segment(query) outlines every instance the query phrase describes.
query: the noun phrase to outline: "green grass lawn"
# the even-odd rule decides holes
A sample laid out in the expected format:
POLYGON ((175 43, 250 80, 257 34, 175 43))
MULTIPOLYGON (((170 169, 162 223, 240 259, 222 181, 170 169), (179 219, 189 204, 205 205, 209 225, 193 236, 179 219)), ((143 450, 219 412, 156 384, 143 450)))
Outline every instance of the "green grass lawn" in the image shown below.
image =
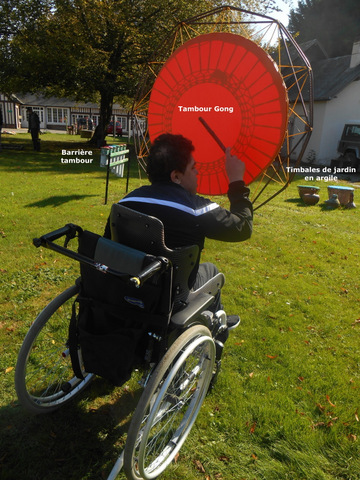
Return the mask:
MULTIPOLYGON (((320 204, 306 207, 298 197, 297 184, 304 184, 304 178, 296 178, 286 191, 255 212, 253 238, 239 245, 207 241, 202 260, 215 262, 226 275, 223 299, 227 312, 241 314, 242 325, 231 334, 227 343, 220 376, 215 389, 207 396, 196 423, 177 460, 161 477, 166 480, 360 480, 360 369, 359 333, 360 325, 359 256, 359 208, 328 210, 323 206, 327 196, 327 182, 314 182, 320 188, 320 204)), ((111 205, 125 194, 126 179, 110 176, 108 205, 104 204, 106 172, 99 165, 99 150, 85 156, 94 162, 78 164, 62 163, 63 150, 89 149, 85 140, 77 136, 47 134, 42 136, 42 151, 38 153, 32 151, 30 134, 19 134, 15 136, 3 135, 3 143, 24 147, 20 149, 5 149, 0 152, 0 290, 1 294, 0 339, 0 379, 1 383, 0 424, 0 478, 6 480, 106 479, 123 445, 132 410, 140 392, 134 380, 118 389, 100 378, 71 405, 46 416, 31 417, 19 407, 14 389, 14 370, 17 354, 25 334, 38 312, 55 296, 71 284, 78 275, 78 264, 49 250, 33 248, 32 239, 71 222, 98 233, 102 233, 111 205)), ((131 164, 130 190, 145 182, 134 160, 131 164)), ((360 194, 357 189, 354 202, 360 203, 360 194)), ((228 204, 225 198, 217 198, 224 205, 228 204)))

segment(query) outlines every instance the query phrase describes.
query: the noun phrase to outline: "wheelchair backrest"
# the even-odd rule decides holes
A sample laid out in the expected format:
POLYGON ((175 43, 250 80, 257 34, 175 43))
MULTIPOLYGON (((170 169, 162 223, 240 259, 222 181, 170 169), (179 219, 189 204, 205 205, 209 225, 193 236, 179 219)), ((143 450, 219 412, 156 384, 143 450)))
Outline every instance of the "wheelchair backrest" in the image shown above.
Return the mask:
POLYGON ((144 362, 158 362, 165 341, 173 305, 171 288, 172 284, 172 267, 158 271, 139 288, 129 279, 133 276, 139 274, 156 260, 154 256, 111 240, 83 229, 78 236, 78 253, 82 258, 91 259, 95 263, 80 261, 79 295, 76 300, 78 306, 77 315, 73 315, 69 332, 71 355, 74 371, 79 372, 77 343, 80 344, 86 371, 102 376, 116 385, 122 385, 130 376, 135 365, 140 365, 144 362))
POLYGON ((173 266, 174 277, 173 282, 173 292, 175 299, 175 308, 185 301, 189 294, 189 279, 192 272, 196 265, 199 249, 198 245, 187 246, 170 250, 165 244, 164 227, 162 222, 158 218, 141 213, 128 208, 120 204, 113 204, 110 216, 111 240, 120 243, 155 256, 163 256, 169 259, 173 266))

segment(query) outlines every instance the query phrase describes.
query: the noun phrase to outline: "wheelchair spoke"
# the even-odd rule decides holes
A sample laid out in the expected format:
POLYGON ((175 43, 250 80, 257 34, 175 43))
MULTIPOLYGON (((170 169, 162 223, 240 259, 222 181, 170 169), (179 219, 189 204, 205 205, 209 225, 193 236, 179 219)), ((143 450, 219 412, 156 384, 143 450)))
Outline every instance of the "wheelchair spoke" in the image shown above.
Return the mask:
MULTIPOLYGON (((18 397, 23 406, 33 413, 41 413, 53 410, 69 401, 89 383, 94 375, 83 372, 85 379, 76 378, 73 371, 67 343, 69 324, 72 312, 72 307, 74 300, 78 293, 78 286, 72 286, 53 300, 39 315, 31 327, 20 350, 15 375, 15 384, 18 397)), ((79 359, 81 360, 80 350, 79 359)))

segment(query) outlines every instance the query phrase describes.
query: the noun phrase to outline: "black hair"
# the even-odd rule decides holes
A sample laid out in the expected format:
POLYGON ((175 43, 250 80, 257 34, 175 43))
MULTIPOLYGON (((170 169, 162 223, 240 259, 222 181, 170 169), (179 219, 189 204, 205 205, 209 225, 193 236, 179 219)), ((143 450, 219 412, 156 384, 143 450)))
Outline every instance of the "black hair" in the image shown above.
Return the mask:
POLYGON ((181 135, 177 135, 166 133, 156 138, 151 147, 147 161, 147 172, 150 182, 169 181, 171 173, 174 169, 183 173, 191 159, 191 155, 194 150, 194 147, 191 141, 181 135))

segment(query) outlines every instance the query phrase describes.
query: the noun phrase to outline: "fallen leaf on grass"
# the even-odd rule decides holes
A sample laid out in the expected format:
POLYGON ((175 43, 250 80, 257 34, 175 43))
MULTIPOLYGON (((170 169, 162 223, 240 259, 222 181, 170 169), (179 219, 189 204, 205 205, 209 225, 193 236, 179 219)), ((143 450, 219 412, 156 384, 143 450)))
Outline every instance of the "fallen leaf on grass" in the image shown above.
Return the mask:
POLYGON ((270 359, 275 359, 279 356, 277 355, 271 355, 267 354, 266 356, 270 359))
POLYGON ((202 473, 205 473, 205 469, 201 462, 197 460, 194 460, 194 462, 196 469, 202 473))
POLYGON ((312 428, 323 427, 325 426, 325 423, 323 422, 318 422, 314 424, 313 423, 312 428))
POLYGON ((329 395, 326 395, 326 398, 328 402, 331 406, 336 407, 336 405, 331 402, 330 399, 329 395))
POLYGON ((256 422, 254 422, 251 427, 249 431, 251 435, 252 434, 253 434, 256 428, 256 422))
POLYGON ((219 460, 223 462, 229 462, 230 460, 230 458, 224 455, 220 457, 219 456, 219 460))
POLYGON ((9 373, 15 368, 13 367, 9 367, 5 369, 5 374, 9 373))

